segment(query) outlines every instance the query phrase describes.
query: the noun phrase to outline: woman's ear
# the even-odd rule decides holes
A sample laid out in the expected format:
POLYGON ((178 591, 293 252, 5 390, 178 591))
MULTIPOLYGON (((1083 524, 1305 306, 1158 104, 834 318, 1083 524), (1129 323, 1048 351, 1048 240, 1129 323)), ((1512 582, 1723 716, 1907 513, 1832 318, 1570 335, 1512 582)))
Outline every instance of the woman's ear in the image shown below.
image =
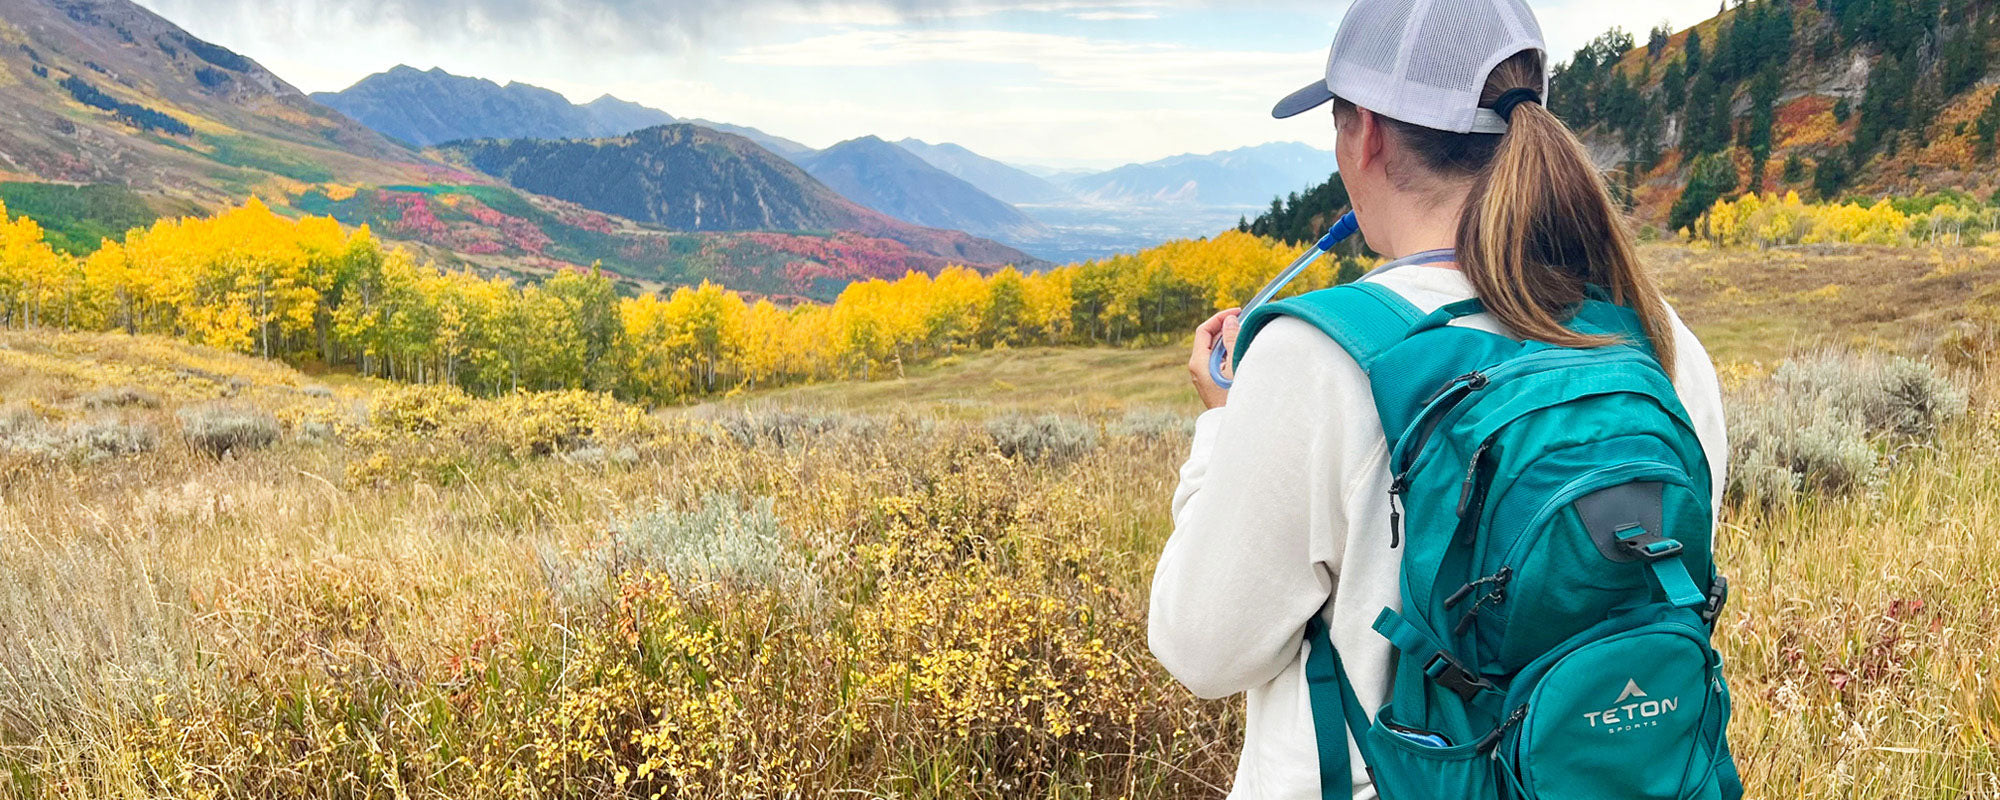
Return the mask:
MULTIPOLYGON (((1365 108, 1357 108, 1349 128, 1355 141, 1356 148, 1354 152, 1356 169, 1366 171, 1383 163, 1386 149, 1386 131, 1375 113, 1365 108)), ((1350 133, 1344 129, 1343 134, 1350 133)))

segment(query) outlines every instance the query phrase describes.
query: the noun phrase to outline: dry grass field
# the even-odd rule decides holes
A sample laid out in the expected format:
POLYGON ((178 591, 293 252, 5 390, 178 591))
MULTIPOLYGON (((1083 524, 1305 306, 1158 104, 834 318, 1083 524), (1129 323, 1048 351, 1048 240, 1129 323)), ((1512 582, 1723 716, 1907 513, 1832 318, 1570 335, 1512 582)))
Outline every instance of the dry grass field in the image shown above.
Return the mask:
MULTIPOLYGON (((0 797, 1217 797, 1229 780, 1238 744, 1236 704, 1194 701, 1149 658, 1143 638, 1146 591, 1191 413, 1176 350, 1006 350, 916 369, 893 381, 806 386, 652 413, 584 393, 472 399, 452 391, 302 374, 269 362, 122 334, 2 333, 0 344, 0 797)), ((1653 249, 1674 298, 1726 365, 1746 467, 1718 542, 1738 591, 1718 633, 1737 700, 1733 740, 1755 798, 1943 798, 2000 796, 2000 544, 2000 405, 1977 343, 2000 258, 1980 251, 1841 250, 1707 253, 1653 249), (1939 369, 1854 356, 1779 367, 1785 357, 1826 346, 1938 356, 1939 369)))

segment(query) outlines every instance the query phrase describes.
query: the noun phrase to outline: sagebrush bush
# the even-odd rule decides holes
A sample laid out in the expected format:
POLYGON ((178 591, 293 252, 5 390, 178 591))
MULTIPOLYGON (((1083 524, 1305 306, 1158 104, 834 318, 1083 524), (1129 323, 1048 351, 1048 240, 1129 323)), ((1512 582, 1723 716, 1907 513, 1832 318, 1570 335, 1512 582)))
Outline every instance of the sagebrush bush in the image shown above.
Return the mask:
POLYGON ((1822 403, 1790 405, 1783 401, 1730 403, 1727 416, 1730 441, 1729 494, 1740 499, 1767 505, 1785 502, 1804 492, 1838 496, 1871 487, 1882 473, 1882 450, 1868 437, 1866 429, 1855 416, 1822 403))
POLYGON ((762 409, 712 412, 701 415, 724 435, 745 447, 767 447, 782 448, 799 446, 814 438, 834 433, 842 428, 844 417, 830 412, 789 409, 762 409))
POLYGON ((85 395, 82 399, 82 404, 85 408, 93 410, 104 410, 128 407, 157 408, 162 404, 159 396, 153 392, 131 386, 119 386, 94 391, 85 395))
POLYGON ((281 430, 277 419, 270 414, 254 407, 237 403, 217 402, 184 407, 178 413, 183 439, 195 450, 219 458, 232 453, 241 453, 270 446, 277 441, 281 430))
POLYGON ((731 493, 711 493, 693 510, 683 511, 666 504, 615 525, 608 542, 571 560, 544 554, 544 566, 555 590, 575 600, 606 590, 620 574, 655 572, 682 586, 712 584, 761 587, 797 592, 809 587, 805 557, 790 548, 770 497, 746 500, 731 493))
POLYGON ((1026 415, 1011 414, 990 420, 985 428, 1002 454, 1036 463, 1061 463, 1083 456, 1098 446, 1098 428, 1089 421, 1059 414, 1026 415))
POLYGON ((103 417, 64 424, 45 419, 29 409, 17 407, 0 412, 0 451, 33 460, 57 460, 75 458, 87 460, 149 452, 157 446, 159 432, 151 423, 113 417, 103 417))
POLYGON ((1785 362, 1765 381, 1746 384, 1727 403, 1731 454, 1729 492, 1732 497, 1766 505, 1785 502, 1803 493, 1837 496, 1870 488, 1885 474, 1887 446, 1929 442, 1946 423, 1965 414, 1968 402, 1967 391, 1932 364, 1910 359, 1827 352, 1785 362))
POLYGON ((1966 413, 1968 392, 1934 365, 1904 357, 1842 353, 1823 353, 1788 361, 1776 370, 1771 379, 1781 397, 1796 402, 1826 403, 1834 412, 1855 417, 1871 434, 1918 438, 1933 437, 1939 426, 1966 413))
POLYGON ((1164 440, 1183 439, 1192 436, 1195 428, 1194 418, 1181 414, 1161 409, 1134 409, 1127 412, 1110 430, 1111 435, 1146 440, 1164 440))
POLYGON ((28 459, 46 459, 63 457, 67 452, 66 443, 57 427, 32 409, 22 406, 11 406, 0 409, 0 451, 28 459))
POLYGON ((102 418, 70 424, 65 431, 74 451, 87 458, 109 457, 140 454, 156 449, 159 431, 152 425, 144 422, 117 418, 102 418))

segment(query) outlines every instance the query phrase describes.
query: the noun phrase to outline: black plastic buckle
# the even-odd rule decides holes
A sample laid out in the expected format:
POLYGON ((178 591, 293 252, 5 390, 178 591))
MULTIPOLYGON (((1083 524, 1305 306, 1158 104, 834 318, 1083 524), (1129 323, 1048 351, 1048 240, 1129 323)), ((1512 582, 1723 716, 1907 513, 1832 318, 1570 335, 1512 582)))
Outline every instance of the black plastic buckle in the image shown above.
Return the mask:
MULTIPOLYGON (((1652 532, 1642 530, 1639 534, 1619 539, 1620 544, 1633 554, 1636 558, 1648 561, 1657 561, 1675 557, 1681 554, 1684 548, 1678 540, 1662 536, 1652 532)), ((1625 529, 1620 529, 1621 536, 1625 529)))
POLYGON ((1712 628, 1726 605, 1729 593, 1729 582, 1725 576, 1717 575, 1714 579, 1709 590, 1706 603, 1700 614, 1702 621, 1712 628))
POLYGON ((1424 673, 1440 686, 1457 694, 1468 703, 1482 692, 1494 688, 1492 684, 1476 676, 1461 665, 1446 652, 1439 651, 1425 664, 1424 673))

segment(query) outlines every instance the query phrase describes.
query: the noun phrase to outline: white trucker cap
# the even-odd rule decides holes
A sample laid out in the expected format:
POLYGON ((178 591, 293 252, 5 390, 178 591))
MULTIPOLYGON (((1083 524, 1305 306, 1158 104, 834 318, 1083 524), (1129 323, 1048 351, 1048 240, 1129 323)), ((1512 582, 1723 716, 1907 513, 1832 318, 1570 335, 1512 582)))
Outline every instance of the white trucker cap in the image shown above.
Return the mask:
MULTIPOLYGON (((1356 0, 1341 22, 1329 56, 1325 77, 1281 100, 1272 111, 1275 118, 1290 117, 1318 107, 1338 97, 1392 119, 1432 129, 1461 133, 1506 133, 1507 123, 1494 110, 1480 107, 1481 93, 1493 68, 1526 49, 1546 53, 1543 36, 1535 16, 1523 0, 1356 0)), ((1541 94, 1547 95, 1546 69, 1541 94)))

